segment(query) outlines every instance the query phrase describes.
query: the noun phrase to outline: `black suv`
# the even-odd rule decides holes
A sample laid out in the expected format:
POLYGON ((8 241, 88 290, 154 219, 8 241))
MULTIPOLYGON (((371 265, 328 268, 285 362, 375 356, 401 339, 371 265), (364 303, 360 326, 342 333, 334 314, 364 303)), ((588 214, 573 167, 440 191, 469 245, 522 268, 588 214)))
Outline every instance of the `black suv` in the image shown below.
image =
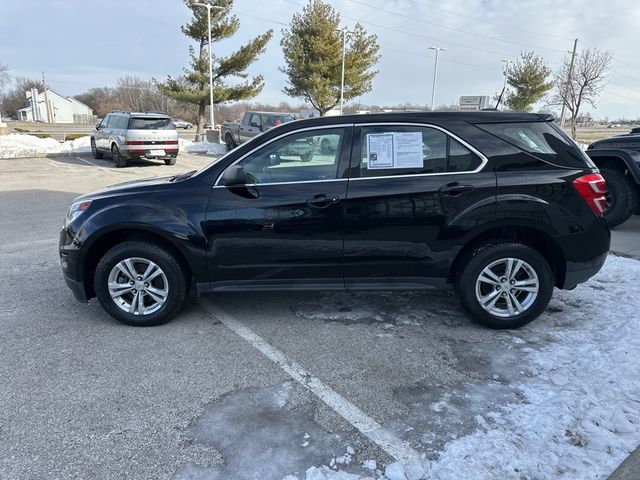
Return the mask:
POLYGON ((549 302, 554 286, 569 290, 598 272, 606 259, 611 235, 604 218, 606 185, 590 159, 545 115, 480 112, 476 113, 401 113, 345 116, 294 121, 275 128, 237 148, 201 171, 176 176, 125 183, 77 198, 71 206, 60 236, 59 249, 65 280, 81 302, 95 296, 114 318, 129 325, 156 325, 167 321, 179 311, 189 293, 269 290, 416 290, 454 286, 464 309, 477 321, 492 328, 516 328, 538 317, 549 302), (293 147, 300 144, 317 146, 311 161, 303 161, 293 147), (336 147, 321 150, 323 142, 336 147))

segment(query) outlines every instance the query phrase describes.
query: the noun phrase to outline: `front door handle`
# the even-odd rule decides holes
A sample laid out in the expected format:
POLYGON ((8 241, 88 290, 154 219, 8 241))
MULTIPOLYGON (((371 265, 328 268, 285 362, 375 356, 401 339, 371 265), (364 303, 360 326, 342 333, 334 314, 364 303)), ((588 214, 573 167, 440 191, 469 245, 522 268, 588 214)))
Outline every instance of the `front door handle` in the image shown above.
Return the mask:
POLYGON ((327 197, 325 194, 317 194, 313 198, 306 201, 307 205, 314 208, 327 208, 332 204, 340 202, 340 197, 338 196, 327 197))
POLYGON ((442 194, 453 197, 459 196, 466 193, 470 192, 474 189, 473 185, 466 185, 455 182, 442 186, 439 190, 442 194))

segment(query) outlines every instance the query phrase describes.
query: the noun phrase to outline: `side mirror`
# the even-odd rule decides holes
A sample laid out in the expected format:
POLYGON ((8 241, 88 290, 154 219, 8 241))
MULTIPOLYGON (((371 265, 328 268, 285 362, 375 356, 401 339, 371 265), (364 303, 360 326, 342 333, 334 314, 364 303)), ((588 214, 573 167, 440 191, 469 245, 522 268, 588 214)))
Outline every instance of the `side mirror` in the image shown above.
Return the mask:
POLYGON ((246 185, 247 181, 247 177, 246 173, 241 165, 232 165, 226 169, 221 178, 224 185, 229 187, 246 185))
POLYGON ((95 127, 96 130, 100 130, 101 126, 101 123, 100 122, 96 124, 95 127))

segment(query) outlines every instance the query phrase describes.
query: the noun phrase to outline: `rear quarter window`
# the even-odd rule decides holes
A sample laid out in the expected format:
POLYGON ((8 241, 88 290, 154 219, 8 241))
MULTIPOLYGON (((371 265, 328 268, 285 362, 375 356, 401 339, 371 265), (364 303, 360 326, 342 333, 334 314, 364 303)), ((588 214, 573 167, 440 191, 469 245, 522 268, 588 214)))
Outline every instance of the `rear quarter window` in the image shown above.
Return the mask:
POLYGON ((477 127, 503 140, 521 150, 537 157, 546 162, 565 167, 580 168, 591 167, 591 162, 588 157, 577 144, 556 126, 548 122, 519 122, 512 123, 476 124, 477 127))

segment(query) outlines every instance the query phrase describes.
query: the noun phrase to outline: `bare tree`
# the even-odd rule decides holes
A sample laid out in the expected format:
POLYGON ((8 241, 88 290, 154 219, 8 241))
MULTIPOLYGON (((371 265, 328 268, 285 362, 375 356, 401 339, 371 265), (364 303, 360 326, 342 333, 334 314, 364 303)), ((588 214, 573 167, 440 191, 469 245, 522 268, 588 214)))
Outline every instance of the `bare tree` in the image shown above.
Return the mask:
POLYGON ((561 66, 555 75, 555 90, 549 101, 549 105, 565 105, 571 116, 571 130, 573 138, 576 138, 576 121, 583 106, 587 104, 595 107, 599 96, 606 84, 606 78, 613 56, 611 52, 598 50, 594 48, 589 48, 576 55, 572 73, 571 69, 571 59, 569 55, 564 57, 561 66))

